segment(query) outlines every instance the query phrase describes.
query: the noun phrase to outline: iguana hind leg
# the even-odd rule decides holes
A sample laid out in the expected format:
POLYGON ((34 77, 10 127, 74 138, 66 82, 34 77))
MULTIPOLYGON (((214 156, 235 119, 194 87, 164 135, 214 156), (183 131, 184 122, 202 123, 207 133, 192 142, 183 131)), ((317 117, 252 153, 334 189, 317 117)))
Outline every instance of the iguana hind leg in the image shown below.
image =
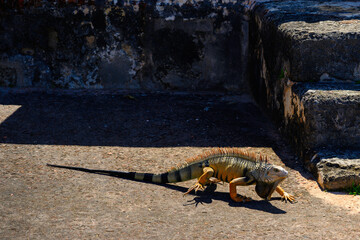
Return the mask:
POLYGON ((236 187, 239 186, 244 186, 248 185, 247 182, 248 182, 248 178, 244 177, 239 177, 241 178, 236 178, 232 180, 229 184, 230 192, 230 196, 233 201, 238 202, 247 202, 252 200, 252 199, 245 196, 238 195, 237 192, 236 187))
POLYGON ((276 190, 281 196, 282 201, 286 201, 285 202, 289 201, 291 203, 295 203, 296 201, 295 202, 295 197, 292 195, 284 191, 281 187, 277 186, 276 189, 276 190))
POLYGON ((212 182, 216 183, 216 178, 212 178, 213 173, 214 175, 214 170, 210 167, 207 167, 203 168, 203 174, 199 177, 198 182, 188 189, 189 190, 185 193, 183 194, 185 195, 189 193, 193 190, 195 190, 195 194, 198 190, 204 190, 204 186, 209 183, 212 182))

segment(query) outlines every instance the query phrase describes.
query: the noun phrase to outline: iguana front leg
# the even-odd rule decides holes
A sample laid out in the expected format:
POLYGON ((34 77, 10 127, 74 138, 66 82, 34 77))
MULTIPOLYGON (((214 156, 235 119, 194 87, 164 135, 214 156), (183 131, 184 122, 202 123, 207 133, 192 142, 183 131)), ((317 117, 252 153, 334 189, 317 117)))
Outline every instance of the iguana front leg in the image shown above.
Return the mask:
POLYGON ((285 202, 289 201, 291 203, 295 203, 295 197, 292 195, 286 192, 279 186, 278 187, 277 185, 276 190, 281 196, 282 201, 286 201, 285 202))
POLYGON ((249 179, 248 177, 239 177, 241 178, 236 178, 232 180, 229 184, 230 191, 230 195, 231 199, 235 201, 236 202, 247 202, 252 200, 252 199, 245 196, 238 195, 237 192, 236 187, 239 186, 244 186, 248 185, 249 179))
POLYGON ((193 190, 195 190, 195 194, 198 190, 204 190, 204 187, 206 184, 211 182, 216 183, 216 178, 212 178, 213 173, 214 175, 214 170, 210 167, 206 167, 202 169, 204 173, 199 177, 198 182, 188 189, 189 190, 185 193, 183 194, 185 195, 189 193, 193 190), (210 179, 211 177, 211 181, 210 179))

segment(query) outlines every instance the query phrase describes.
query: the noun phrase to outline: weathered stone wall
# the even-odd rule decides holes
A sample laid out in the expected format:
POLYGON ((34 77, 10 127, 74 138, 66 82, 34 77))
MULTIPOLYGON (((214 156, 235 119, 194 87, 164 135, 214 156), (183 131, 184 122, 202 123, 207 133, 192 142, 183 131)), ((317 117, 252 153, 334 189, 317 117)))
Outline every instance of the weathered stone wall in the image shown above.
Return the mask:
POLYGON ((19 10, 12 8, 3 9, 0 14, 0 86, 20 87, 69 88, 105 88, 128 89, 147 89, 151 90, 166 89, 247 91, 246 73, 248 24, 243 18, 243 7, 237 3, 217 4, 207 1, 179 4, 170 4, 152 1, 127 3, 122 1, 100 1, 99 5, 67 5, 62 7, 57 4, 46 2, 35 6, 24 7, 19 10))
POLYGON ((249 25, 250 73, 250 85, 255 97, 268 111, 278 123, 283 133, 287 136, 298 154, 310 171, 314 173, 322 187, 331 190, 349 187, 360 182, 360 149, 359 145, 360 139, 360 76, 359 72, 360 60, 360 2, 334 0, 330 1, 284 0, 282 1, 263 1, 255 6, 249 25))
POLYGON ((306 149, 322 147, 339 143, 338 139, 349 129, 353 129, 352 135, 342 138, 342 146, 347 147, 352 146, 359 140, 360 135, 356 128, 358 120, 348 117, 358 115, 356 106, 359 96, 357 83, 360 79, 358 68, 360 61, 360 34, 360 24, 358 12, 360 5, 348 5, 335 1, 323 3, 319 1, 290 1, 274 2, 270 1, 256 7, 250 23, 250 47, 251 51, 250 74, 250 83, 256 99, 269 109, 274 117, 280 122, 286 132, 292 139, 302 155, 306 149), (337 121, 348 121, 342 129, 333 119, 335 112, 339 112, 337 121), (322 95, 313 97, 312 91, 322 95), (351 18, 343 17, 345 11, 351 18), (334 8, 339 4, 344 4, 341 8, 334 8), (316 113, 316 109, 323 114, 316 113), (340 108, 333 108, 340 105, 340 108), (352 15, 350 11, 355 11, 352 15))

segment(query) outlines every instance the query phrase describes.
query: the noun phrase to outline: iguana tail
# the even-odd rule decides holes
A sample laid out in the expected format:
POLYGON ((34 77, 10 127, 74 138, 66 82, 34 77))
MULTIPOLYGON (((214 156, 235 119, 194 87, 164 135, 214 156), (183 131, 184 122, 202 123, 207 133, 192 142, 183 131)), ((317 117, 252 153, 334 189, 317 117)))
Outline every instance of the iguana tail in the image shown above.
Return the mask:
POLYGON ((101 170, 91 169, 78 167, 66 166, 59 165, 47 164, 47 166, 51 167, 67 169, 85 172, 91 173, 111 176, 126 179, 144 182, 163 184, 168 183, 172 183, 186 181, 195 178, 199 176, 197 169, 195 170, 193 165, 189 165, 182 168, 171 170, 167 172, 159 174, 148 173, 128 172, 121 171, 101 170))

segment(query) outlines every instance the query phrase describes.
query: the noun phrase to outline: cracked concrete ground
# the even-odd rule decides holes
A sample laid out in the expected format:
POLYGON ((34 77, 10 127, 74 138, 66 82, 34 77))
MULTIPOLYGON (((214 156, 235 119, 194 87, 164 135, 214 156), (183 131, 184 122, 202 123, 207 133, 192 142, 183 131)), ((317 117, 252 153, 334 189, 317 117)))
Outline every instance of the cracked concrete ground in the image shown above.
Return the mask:
POLYGON ((358 225, 360 214, 359 196, 349 196, 345 194, 322 192, 297 160, 291 149, 268 119, 248 96, 227 96, 220 94, 134 94, 110 92, 57 92, 45 93, 29 91, 1 89, 0 97, 0 239, 226 239, 357 239, 360 233, 358 225), (269 203, 256 196, 253 186, 237 188, 239 193, 252 197, 254 201, 247 203, 235 203, 230 200, 227 185, 218 185, 216 191, 209 189, 202 193, 183 196, 187 188, 192 185, 192 181, 177 184, 157 185, 137 182, 106 176, 67 170, 48 168, 46 163, 86 167, 96 169, 137 171, 146 172, 162 172, 194 155, 218 146, 236 147, 268 155, 271 162, 284 166, 289 172, 290 176, 282 185, 285 190, 295 195, 298 201, 295 205, 282 202, 277 194, 269 203))

